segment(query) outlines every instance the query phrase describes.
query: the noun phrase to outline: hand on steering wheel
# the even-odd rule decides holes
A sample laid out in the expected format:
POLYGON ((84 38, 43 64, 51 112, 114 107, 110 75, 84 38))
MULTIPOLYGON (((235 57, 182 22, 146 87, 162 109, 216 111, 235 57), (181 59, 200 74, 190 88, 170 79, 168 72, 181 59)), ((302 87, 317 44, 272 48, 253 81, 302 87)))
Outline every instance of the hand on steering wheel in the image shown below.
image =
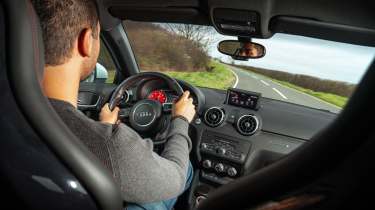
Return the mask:
POLYGON ((116 107, 111 111, 109 108, 109 104, 107 102, 102 108, 100 114, 99 113, 99 118, 100 122, 112 124, 114 124, 118 123, 118 116, 120 108, 116 107))
MULTIPOLYGON (((167 130, 171 116, 163 111, 163 107, 161 103, 157 101, 149 99, 142 99, 137 102, 131 107, 130 111, 128 110, 126 114, 129 118, 129 125, 140 134, 147 137, 156 136, 164 136, 159 134, 167 130)), ((183 96, 183 90, 176 80, 164 74, 157 72, 142 72, 126 79, 116 88, 109 102, 109 108, 112 110, 119 105, 123 96, 127 89, 136 84, 140 81, 146 79, 157 79, 166 83, 167 86, 179 96, 183 96)), ((188 99, 188 94, 178 102, 180 104, 176 108, 176 115, 180 115, 185 117, 191 121, 195 113, 191 111, 187 111, 184 109, 190 110, 194 109, 191 99, 188 99)), ((158 141, 162 142, 164 139, 154 138, 158 141)))
POLYGON ((190 123, 193 119, 195 115, 196 111, 195 112, 195 107, 193 104, 193 99, 189 97, 190 93, 189 91, 185 91, 184 93, 179 100, 175 103, 173 108, 172 111, 172 116, 174 117, 181 116, 183 117, 190 123))

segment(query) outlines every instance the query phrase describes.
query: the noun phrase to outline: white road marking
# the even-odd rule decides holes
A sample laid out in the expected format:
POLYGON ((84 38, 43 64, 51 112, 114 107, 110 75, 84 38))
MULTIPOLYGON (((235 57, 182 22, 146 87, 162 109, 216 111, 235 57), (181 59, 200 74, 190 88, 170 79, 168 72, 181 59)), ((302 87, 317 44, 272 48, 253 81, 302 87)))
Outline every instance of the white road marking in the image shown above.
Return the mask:
POLYGON ((269 84, 263 80, 260 80, 261 82, 267 86, 270 86, 270 84, 269 84))
POLYGON ((330 103, 321 99, 308 94, 295 89, 291 88, 280 83, 274 82, 274 83, 283 87, 290 90, 295 92, 306 96, 311 98, 328 105, 334 107, 339 110, 342 110, 342 108, 336 105, 330 103))
POLYGON ((276 92, 282 97, 285 99, 288 99, 285 95, 275 88, 271 88, 276 92))
MULTIPOLYGON (((308 94, 295 89, 289 87, 277 82, 271 81, 270 82, 271 84, 275 84, 285 88, 287 89, 295 92, 306 96, 311 98, 328 105, 333 107, 339 110, 342 110, 342 108, 330 103, 318 98, 308 94)), ((254 79, 258 79, 259 78, 251 74, 246 70, 240 69, 238 68, 234 69, 242 72, 240 73, 244 73, 254 78, 254 79)), ((276 89, 275 91, 282 94, 281 92, 276 89)), ((260 77, 262 77, 261 75, 260 77)))
POLYGON ((228 69, 232 72, 235 77, 235 82, 233 86, 233 88, 236 88, 237 84, 238 86, 239 79, 237 74, 229 67, 228 69))

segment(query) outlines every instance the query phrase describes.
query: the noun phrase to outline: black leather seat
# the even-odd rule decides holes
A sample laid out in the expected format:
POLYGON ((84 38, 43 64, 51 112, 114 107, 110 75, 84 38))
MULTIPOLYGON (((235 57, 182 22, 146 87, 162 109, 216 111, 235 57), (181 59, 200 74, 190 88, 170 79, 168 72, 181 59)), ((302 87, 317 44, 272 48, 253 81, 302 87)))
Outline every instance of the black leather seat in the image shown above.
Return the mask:
MULTIPOLYGON (((19 109, 27 120, 28 125, 32 127, 35 132, 38 136, 59 159, 63 165, 77 177, 80 183, 92 197, 99 209, 123 209, 123 203, 120 191, 111 174, 100 162, 70 131, 55 112, 42 92, 41 83, 43 77, 44 61, 43 42, 39 22, 32 5, 29 0, 5 0, 0 3, 0 17, 2 25, 1 38, 2 42, 6 46, 2 46, 1 55, 2 61, 7 61, 1 64, 3 70, 6 63, 6 74, 0 74, 8 76, 1 78, 0 82, 9 81, 13 96, 19 109)), ((17 131, 17 125, 12 125, 17 131)), ((2 125, 0 121, 0 130, 3 130, 1 126, 2 125)), ((30 142, 33 136, 29 136, 30 142)), ((26 147, 31 145, 22 145, 26 147)), ((21 134, 18 138, 22 138, 21 134)))

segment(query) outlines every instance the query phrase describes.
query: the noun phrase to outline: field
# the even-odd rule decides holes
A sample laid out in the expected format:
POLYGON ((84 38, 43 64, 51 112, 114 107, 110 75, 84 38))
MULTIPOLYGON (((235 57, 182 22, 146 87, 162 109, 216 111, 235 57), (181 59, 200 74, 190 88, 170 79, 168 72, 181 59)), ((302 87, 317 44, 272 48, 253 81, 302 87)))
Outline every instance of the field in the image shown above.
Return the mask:
MULTIPOLYGON (((172 77, 186 81, 196 86, 212 88, 225 90, 230 87, 232 87, 235 81, 235 77, 231 71, 224 65, 215 61, 211 61, 210 66, 214 67, 212 71, 208 72, 209 71, 190 72, 172 71, 163 72, 172 77)), ((333 104, 339 107, 344 107, 348 100, 348 97, 345 97, 330 93, 326 93, 312 90, 295 85, 288 82, 283 81, 274 79, 267 77, 270 79, 280 84, 297 90, 304 93, 311 95, 329 103, 333 104)), ((112 83, 114 78, 115 71, 108 71, 108 76, 107 83, 112 83)))
POLYGON ((163 72, 172 77, 186 81, 193 85, 201 87, 205 87, 225 90, 233 85, 235 81, 235 77, 231 71, 224 65, 215 61, 211 61, 210 66, 214 67, 212 71, 187 72, 173 71, 163 72))
POLYGON ((304 88, 292 84, 288 82, 278 80, 274 79, 270 79, 278 83, 283 85, 297 90, 307 94, 311 95, 329 103, 330 103, 342 108, 344 107, 348 100, 348 98, 346 97, 341 96, 329 93, 319 92, 304 88))
POLYGON ((308 94, 339 107, 344 107, 351 95, 355 89, 356 85, 344 82, 339 81, 329 80, 319 78, 307 75, 302 75, 279 71, 259 68, 248 66, 233 65, 233 66, 258 74, 267 77, 267 78, 285 86, 292 88, 304 93, 308 94))
POLYGON ((108 70, 108 79, 107 77, 106 83, 113 83, 116 71, 114 70, 108 70))
MULTIPOLYGON (((231 71, 224 65, 214 61, 210 61, 210 66, 214 68, 212 71, 200 71, 194 72, 172 71, 168 71, 162 72, 174 78, 183 80, 188 82, 195 86, 212 88, 225 90, 233 85, 235 81, 235 77, 231 71)), ((108 77, 105 83, 112 83, 115 75, 115 71, 109 69, 108 73, 108 77)))

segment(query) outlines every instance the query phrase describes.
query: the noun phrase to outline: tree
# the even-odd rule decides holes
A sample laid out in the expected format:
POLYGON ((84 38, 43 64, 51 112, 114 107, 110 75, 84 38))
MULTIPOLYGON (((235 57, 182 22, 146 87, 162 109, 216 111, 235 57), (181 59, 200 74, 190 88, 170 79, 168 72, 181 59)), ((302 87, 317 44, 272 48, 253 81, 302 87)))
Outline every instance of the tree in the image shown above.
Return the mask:
POLYGON ((213 43, 215 41, 213 36, 215 33, 214 29, 210 26, 197 25, 187 24, 163 24, 164 27, 169 31, 173 33, 177 34, 186 39, 193 41, 197 46, 197 47, 201 48, 205 50, 208 50, 209 45, 213 43))

